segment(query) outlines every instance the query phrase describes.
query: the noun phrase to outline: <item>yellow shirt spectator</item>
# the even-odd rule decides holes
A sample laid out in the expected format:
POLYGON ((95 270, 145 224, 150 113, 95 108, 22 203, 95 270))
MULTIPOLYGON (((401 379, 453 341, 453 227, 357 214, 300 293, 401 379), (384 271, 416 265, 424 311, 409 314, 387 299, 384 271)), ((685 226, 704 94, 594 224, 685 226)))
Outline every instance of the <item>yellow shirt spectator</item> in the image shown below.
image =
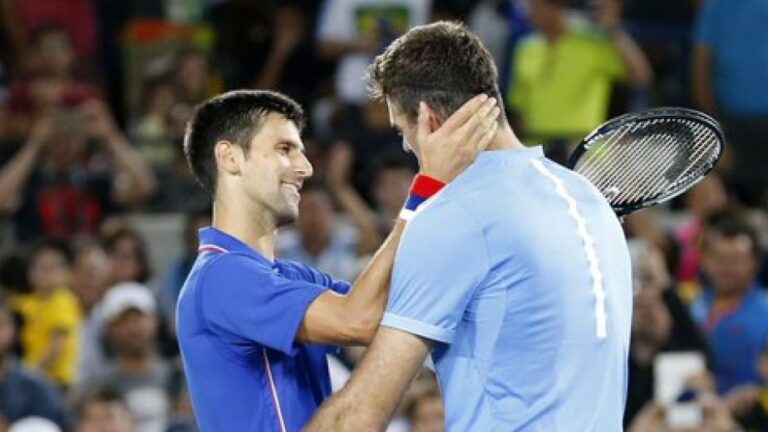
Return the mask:
POLYGON ((514 59, 513 82, 508 96, 510 104, 520 112, 529 137, 536 139, 559 138, 581 138, 606 119, 613 81, 624 79, 627 73, 619 53, 607 35, 587 23, 571 22, 567 31, 553 44, 546 40, 542 34, 536 32, 522 40, 518 46, 514 59))
POLYGON ((24 350, 24 362, 31 367, 39 369, 48 354, 57 335, 61 338, 61 347, 58 355, 41 368, 51 379, 61 386, 68 386, 74 382, 77 361, 80 326, 82 320, 80 307, 77 298, 68 288, 57 288, 49 295, 44 297, 34 293, 16 296, 13 302, 14 309, 20 313, 24 320, 20 335, 24 350))

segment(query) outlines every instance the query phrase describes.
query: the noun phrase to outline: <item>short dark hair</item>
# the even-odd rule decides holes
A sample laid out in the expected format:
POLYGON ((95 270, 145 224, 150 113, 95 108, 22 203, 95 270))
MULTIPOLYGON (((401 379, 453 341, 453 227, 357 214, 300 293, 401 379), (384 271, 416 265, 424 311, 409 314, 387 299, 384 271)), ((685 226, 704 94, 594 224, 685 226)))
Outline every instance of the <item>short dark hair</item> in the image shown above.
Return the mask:
POLYGON ((191 171, 203 188, 211 194, 215 195, 217 170, 214 149, 217 142, 224 140, 237 144, 247 151, 250 147, 250 142, 260 129, 267 114, 276 113, 295 123, 299 131, 303 129, 305 121, 304 112, 295 101, 280 93, 262 90, 238 90, 225 93, 210 99, 197 107, 192 118, 188 123, 183 145, 185 155, 191 171))
POLYGON ((369 69, 372 98, 382 98, 388 96, 394 99, 411 119, 417 118, 419 101, 424 101, 446 119, 469 99, 481 92, 502 101, 498 85, 498 72, 491 55, 476 36, 460 23, 440 21, 434 23, 413 28, 390 44, 383 54, 379 55, 369 69))
POLYGON ((120 404, 124 409, 129 410, 127 403, 122 393, 115 387, 109 384, 98 384, 86 389, 75 402, 75 415, 78 422, 82 421, 83 417, 88 406, 92 404, 120 404))
POLYGON ((743 236, 747 237, 750 241, 752 255, 758 260, 762 259, 763 251, 758 232, 743 213, 739 211, 729 210, 725 210, 711 214, 706 220, 705 224, 703 240, 703 247, 706 251, 710 246, 712 235, 728 238, 743 236))
POLYGON ((125 238, 135 241, 137 245, 137 258, 140 268, 139 273, 136 277, 136 282, 145 283, 151 278, 152 274, 148 253, 148 248, 145 240, 140 233, 130 225, 118 223, 107 230, 102 234, 102 244, 104 249, 108 254, 114 251, 120 241, 125 238))

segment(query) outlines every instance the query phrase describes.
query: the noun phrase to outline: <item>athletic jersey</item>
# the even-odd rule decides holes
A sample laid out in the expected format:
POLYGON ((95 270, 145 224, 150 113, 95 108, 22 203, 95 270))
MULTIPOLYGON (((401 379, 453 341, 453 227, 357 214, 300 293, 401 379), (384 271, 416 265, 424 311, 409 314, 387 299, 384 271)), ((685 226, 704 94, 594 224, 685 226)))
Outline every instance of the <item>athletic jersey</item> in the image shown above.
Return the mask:
POLYGON ((345 294, 349 289, 349 284, 332 280, 329 276, 302 264, 279 260, 272 262, 241 241, 214 228, 207 228, 200 231, 201 251, 181 292, 176 315, 179 342, 197 422, 202 431, 284 432, 300 430, 331 391, 326 358, 327 346, 295 343, 295 337, 307 309, 314 299, 328 289, 345 294))
POLYGON ((621 431, 626 394, 627 368, 632 307, 631 268, 626 243, 618 219, 600 193, 584 178, 544 158, 541 147, 517 150, 486 151, 480 154, 476 162, 421 208, 407 227, 396 257, 389 302, 382 324, 427 338, 433 342, 432 356, 445 402, 447 431, 481 431, 600 432, 621 431))

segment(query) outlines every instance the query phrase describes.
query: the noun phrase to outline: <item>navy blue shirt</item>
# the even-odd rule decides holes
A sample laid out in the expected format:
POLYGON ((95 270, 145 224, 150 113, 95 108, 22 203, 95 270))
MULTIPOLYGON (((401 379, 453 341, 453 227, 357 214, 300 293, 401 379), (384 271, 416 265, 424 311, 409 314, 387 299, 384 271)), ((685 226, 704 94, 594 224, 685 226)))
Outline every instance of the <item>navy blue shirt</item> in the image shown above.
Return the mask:
POLYGON ((200 231, 200 253, 181 291, 176 316, 179 342, 193 404, 199 426, 203 431, 299 431, 331 391, 326 358, 327 346, 295 343, 296 334, 310 304, 321 294, 329 289, 343 294, 349 291, 350 286, 312 268, 295 262, 279 260, 272 262, 241 241, 215 228, 205 228, 200 231))
POLYGON ((13 360, 8 373, 5 377, 0 378, 0 416, 10 423, 28 417, 36 416, 46 418, 56 423, 60 426, 64 427, 64 404, 62 396, 58 390, 41 375, 22 366, 15 360, 13 360))

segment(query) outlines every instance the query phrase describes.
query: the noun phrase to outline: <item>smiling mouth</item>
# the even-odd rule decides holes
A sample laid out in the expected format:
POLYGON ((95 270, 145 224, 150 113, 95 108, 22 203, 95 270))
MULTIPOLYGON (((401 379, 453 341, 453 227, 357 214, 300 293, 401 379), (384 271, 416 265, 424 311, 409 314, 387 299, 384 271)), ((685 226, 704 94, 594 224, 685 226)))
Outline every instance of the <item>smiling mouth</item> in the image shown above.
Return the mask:
POLYGON ((299 183, 297 183, 283 182, 283 186, 285 186, 296 194, 299 195, 302 185, 299 183))

